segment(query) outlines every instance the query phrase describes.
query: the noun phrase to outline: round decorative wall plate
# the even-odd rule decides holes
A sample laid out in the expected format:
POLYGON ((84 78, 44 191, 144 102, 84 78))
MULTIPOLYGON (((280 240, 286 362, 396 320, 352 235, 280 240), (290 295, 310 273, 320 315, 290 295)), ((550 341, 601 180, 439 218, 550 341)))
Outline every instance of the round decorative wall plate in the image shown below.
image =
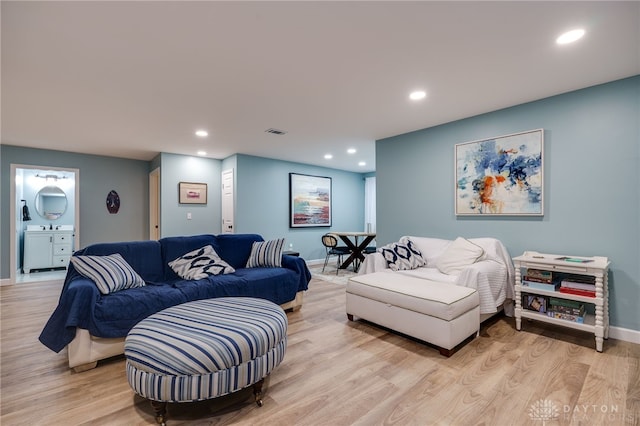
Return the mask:
POLYGON ((107 196, 106 201, 107 210, 108 210, 110 214, 115 214, 119 211, 120 205, 120 198, 118 194, 115 190, 111 190, 107 196))

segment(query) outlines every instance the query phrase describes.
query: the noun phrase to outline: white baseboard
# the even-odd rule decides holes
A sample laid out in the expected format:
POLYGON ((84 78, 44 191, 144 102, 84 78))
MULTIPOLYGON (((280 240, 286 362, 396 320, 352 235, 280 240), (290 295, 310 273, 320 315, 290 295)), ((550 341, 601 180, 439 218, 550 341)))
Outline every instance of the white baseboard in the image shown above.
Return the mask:
MULTIPOLYGON (((628 342, 636 344, 640 344, 640 331, 619 327, 610 326, 609 333, 610 338, 628 342)), ((307 265, 311 266, 320 265, 324 264, 324 259, 316 259, 314 260, 306 261, 307 265)))
POLYGON ((307 260, 305 259, 306 264, 309 265, 313 266, 318 265, 324 264, 324 259, 319 259, 307 260))
MULTIPOLYGON (((33 283, 46 285, 49 284, 56 284, 61 285, 64 283, 64 279, 45 279, 47 280, 32 281, 20 282, 19 285, 24 285, 33 284, 33 283)), ((2 286, 17 285, 14 281, 13 283, 10 279, 0 279, 0 287, 2 286)))
POLYGON ((614 327, 610 326, 609 331, 609 337, 615 339, 624 341, 636 344, 640 344, 640 331, 634 330, 618 327, 614 327))
MULTIPOLYGON (((640 344, 640 331, 619 327, 611 326, 609 330, 609 337, 615 339, 624 341, 636 344, 640 344)), ((307 260, 306 263, 311 266, 320 265, 324 263, 324 259, 315 259, 313 260, 307 260)), ((0 279, 0 286, 12 285, 11 278, 6 278, 4 279, 0 279)), ((52 281, 52 283, 59 283, 59 281, 52 281)))
MULTIPOLYGON (((635 330, 619 327, 610 326, 609 333, 609 337, 615 339, 632 343, 636 344, 640 344, 640 330, 635 330)), ((312 260, 306 260, 307 265, 313 266, 324 263, 324 259, 316 259, 312 260)))

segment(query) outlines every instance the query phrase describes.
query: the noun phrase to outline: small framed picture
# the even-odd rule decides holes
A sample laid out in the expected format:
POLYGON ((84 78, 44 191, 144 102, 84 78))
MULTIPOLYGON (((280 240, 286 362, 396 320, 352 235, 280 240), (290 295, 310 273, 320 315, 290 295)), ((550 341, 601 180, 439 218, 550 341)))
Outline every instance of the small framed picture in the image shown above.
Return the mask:
POLYGON ((179 185, 179 204, 207 204, 207 183, 202 183, 180 182, 179 185))

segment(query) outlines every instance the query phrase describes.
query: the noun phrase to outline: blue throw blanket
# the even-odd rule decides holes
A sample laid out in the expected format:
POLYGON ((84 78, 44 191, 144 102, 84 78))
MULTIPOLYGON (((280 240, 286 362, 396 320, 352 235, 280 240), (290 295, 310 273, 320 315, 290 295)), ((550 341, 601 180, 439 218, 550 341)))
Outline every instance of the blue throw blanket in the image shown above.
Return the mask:
MULTIPOLYGON (((46 324, 39 338, 42 343, 55 352, 59 352, 75 338, 76 328, 87 329, 92 336, 106 338, 116 338, 125 337, 131 328, 141 320, 152 314, 168 307, 195 300, 228 296, 243 296, 267 299, 277 304, 282 304, 293 300, 297 292, 307 290, 311 275, 303 259, 296 257, 283 255, 281 268, 239 268, 232 274, 213 276, 204 279, 191 281, 176 279, 163 282, 145 281, 147 286, 119 291, 106 295, 101 294, 93 281, 80 275, 70 266, 57 307, 46 324)), ((82 249, 74 255, 84 254, 82 249)))

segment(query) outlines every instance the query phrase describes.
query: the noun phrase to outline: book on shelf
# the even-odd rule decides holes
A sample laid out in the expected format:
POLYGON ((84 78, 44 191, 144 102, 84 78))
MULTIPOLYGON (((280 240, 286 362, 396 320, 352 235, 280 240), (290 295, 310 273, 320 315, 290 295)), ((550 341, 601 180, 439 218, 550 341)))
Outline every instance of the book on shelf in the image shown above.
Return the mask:
POLYGON ((535 289, 551 291, 555 291, 560 287, 560 283, 559 282, 553 283, 545 283, 533 281, 526 280, 522 280, 522 282, 523 286, 535 289))
POLYGON ((551 280, 553 279, 553 275, 552 271, 544 270, 540 269, 528 268, 525 275, 531 278, 535 278, 542 279, 551 280))
POLYGON ((596 280, 595 276, 589 275, 581 275, 577 274, 563 273, 559 277, 562 282, 564 282, 579 285, 595 285, 596 280))
POLYGON ((574 257, 563 256, 555 259, 555 260, 559 260, 568 262, 579 263, 586 263, 593 262, 593 259, 578 258, 574 257))
POLYGON ((583 296, 590 297, 594 297, 596 296, 595 289, 593 291, 568 287, 563 287, 561 286, 559 290, 560 293, 570 294, 583 296))
POLYGON ((551 278, 540 278, 536 276, 525 275, 522 279, 527 281, 543 283, 547 283, 548 284, 553 283, 554 280, 551 278))
POLYGON ((591 283, 585 283, 566 280, 562 280, 561 283, 561 287, 567 287, 571 288, 587 290, 591 291, 595 291, 595 283, 589 284, 591 283))
POLYGON ((522 301, 523 305, 526 309, 544 313, 547 311, 548 302, 548 298, 544 296, 524 294, 522 297, 522 301))
POLYGON ((550 305, 548 309, 549 311, 554 312, 571 315, 574 315, 583 316, 585 312, 585 306, 583 305, 579 308, 575 308, 563 306, 558 306, 550 305))
POLYGON ((585 316, 584 313, 581 315, 576 315, 570 314, 554 311, 549 311, 548 310, 547 315, 554 318, 573 322, 580 323, 584 323, 585 316))
POLYGON ((580 307, 584 307, 583 303, 578 301, 565 299, 554 297, 550 297, 549 301, 550 305, 554 306, 555 307, 560 306, 579 309, 580 307))
POLYGON ((568 273, 565 273, 561 274, 562 281, 563 280, 580 283, 595 284, 596 279, 595 276, 591 275, 572 274, 568 273))
POLYGON ((549 311, 560 313, 558 314, 577 315, 582 316, 585 312, 584 308, 580 309, 572 308, 568 308, 565 306, 554 306, 549 308, 549 311))

